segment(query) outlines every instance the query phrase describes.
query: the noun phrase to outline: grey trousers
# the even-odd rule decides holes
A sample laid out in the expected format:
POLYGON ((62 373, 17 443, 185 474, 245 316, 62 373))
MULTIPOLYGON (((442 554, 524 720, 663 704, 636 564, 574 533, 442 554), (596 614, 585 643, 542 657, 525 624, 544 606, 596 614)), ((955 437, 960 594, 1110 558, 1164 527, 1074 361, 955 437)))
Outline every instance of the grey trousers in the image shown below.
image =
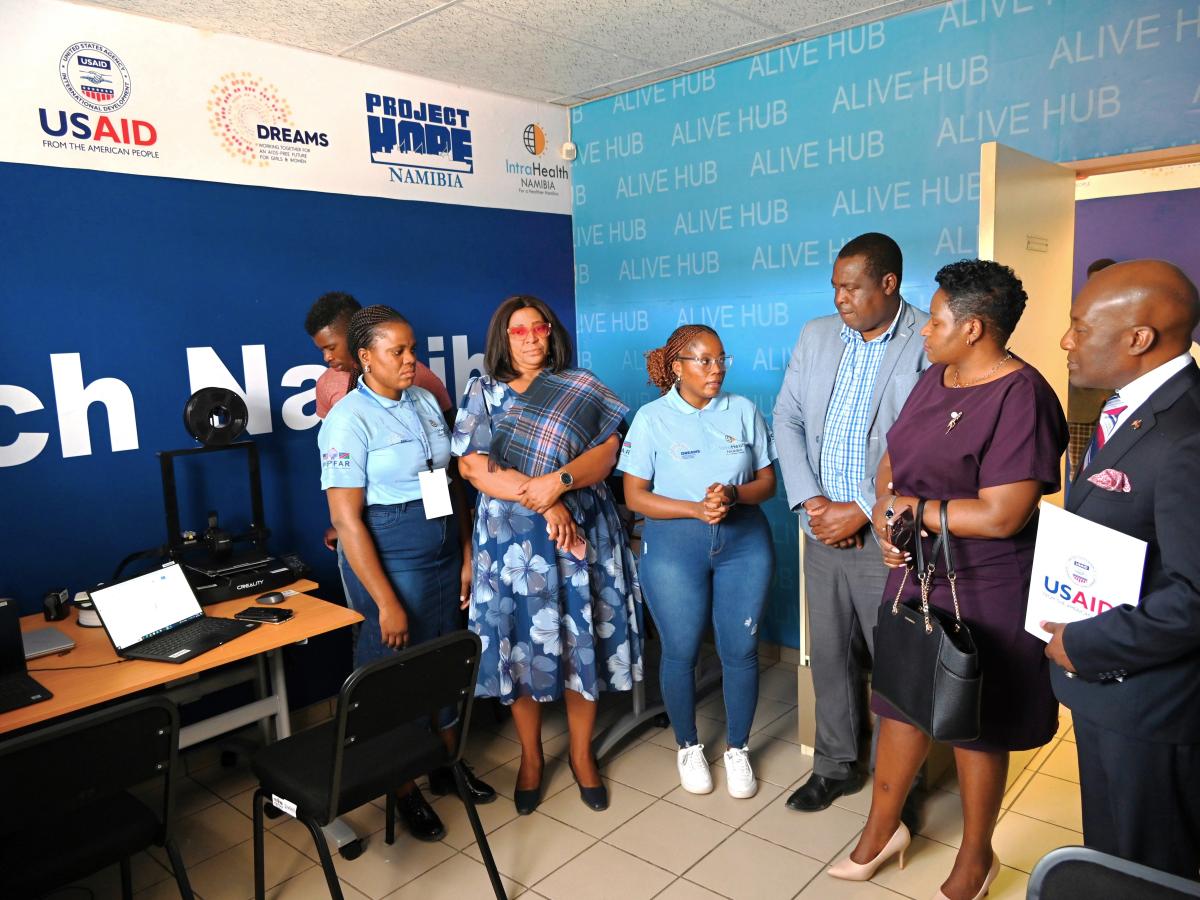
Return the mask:
POLYGON ((814 774, 829 778, 844 779, 855 769, 869 719, 866 692, 866 675, 873 653, 873 631, 889 571, 883 564, 878 544, 868 536, 862 549, 836 549, 809 538, 805 545, 804 575, 811 633, 810 652, 816 707, 814 774))

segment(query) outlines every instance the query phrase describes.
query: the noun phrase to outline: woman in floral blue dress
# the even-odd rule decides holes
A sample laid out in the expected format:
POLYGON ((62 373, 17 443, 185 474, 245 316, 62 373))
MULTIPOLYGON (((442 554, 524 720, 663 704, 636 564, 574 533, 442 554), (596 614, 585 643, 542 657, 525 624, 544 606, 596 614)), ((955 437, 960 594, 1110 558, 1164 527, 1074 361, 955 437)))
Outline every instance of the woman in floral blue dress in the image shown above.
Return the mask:
POLYGON ((518 812, 528 814, 538 805, 544 761, 540 735, 541 703, 565 698, 570 734, 570 761, 585 804, 597 810, 607 808, 607 798, 591 748, 598 694, 603 690, 629 690, 642 677, 641 624, 642 602, 631 552, 605 480, 614 466, 619 446, 618 428, 628 408, 588 370, 569 368, 571 349, 568 336, 552 310, 538 298, 517 295, 502 302, 489 325, 484 364, 488 374, 473 379, 467 387, 452 437, 452 452, 460 458, 460 471, 479 491, 473 542, 474 579, 470 604, 470 627, 484 642, 476 696, 496 697, 510 705, 523 752, 514 797, 518 812))

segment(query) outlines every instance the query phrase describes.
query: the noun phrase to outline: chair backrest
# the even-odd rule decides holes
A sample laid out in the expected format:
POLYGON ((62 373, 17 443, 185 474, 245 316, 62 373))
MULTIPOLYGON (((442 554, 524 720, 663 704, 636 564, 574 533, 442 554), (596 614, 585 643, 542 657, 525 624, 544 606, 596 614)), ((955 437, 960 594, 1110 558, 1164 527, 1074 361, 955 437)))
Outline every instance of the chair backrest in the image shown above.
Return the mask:
POLYGON ((1099 897, 1112 897, 1124 900, 1189 900, 1200 897, 1200 882, 1192 881, 1086 847, 1070 846, 1051 851, 1038 862, 1031 874, 1027 887, 1027 900, 1092 900, 1099 897))
POLYGON ((177 762, 179 720, 175 705, 164 698, 146 698, 117 705, 0 742, 0 836, 26 829, 33 821, 68 821, 71 813, 131 789, 161 780, 161 841, 167 838, 173 802, 172 778, 177 762))
MULTIPOLYGON (((472 632, 463 630, 425 642, 384 659, 362 666, 350 675, 341 688, 335 720, 335 747, 330 798, 333 805, 338 797, 345 747, 378 738, 408 723, 425 719, 436 721, 439 710, 456 706, 458 715, 458 742, 448 762, 458 762, 468 732, 482 645, 480 638, 472 632)), ((330 818, 337 813, 331 807, 330 818)))

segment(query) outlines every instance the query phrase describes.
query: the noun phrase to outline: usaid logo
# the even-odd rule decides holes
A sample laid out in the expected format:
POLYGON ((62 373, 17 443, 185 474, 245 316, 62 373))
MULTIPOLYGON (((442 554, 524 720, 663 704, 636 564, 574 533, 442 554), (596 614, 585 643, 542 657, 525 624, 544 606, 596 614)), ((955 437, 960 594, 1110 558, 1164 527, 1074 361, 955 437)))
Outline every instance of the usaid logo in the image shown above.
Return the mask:
POLYGON ((1084 587, 1091 585, 1096 580, 1096 570, 1094 564, 1086 558, 1079 556, 1073 556, 1066 563, 1066 574, 1072 583, 1084 587))
POLYGON ((474 173, 474 159, 469 110, 461 107, 367 93, 365 99, 371 163, 392 167, 392 180, 443 187, 462 187, 461 176, 474 173))
POLYGON ((131 84, 127 67, 115 53, 102 45, 92 42, 79 42, 67 48, 60 57, 59 70, 61 80, 65 88, 75 101, 87 109, 102 113, 118 110, 125 105, 130 96, 131 84))

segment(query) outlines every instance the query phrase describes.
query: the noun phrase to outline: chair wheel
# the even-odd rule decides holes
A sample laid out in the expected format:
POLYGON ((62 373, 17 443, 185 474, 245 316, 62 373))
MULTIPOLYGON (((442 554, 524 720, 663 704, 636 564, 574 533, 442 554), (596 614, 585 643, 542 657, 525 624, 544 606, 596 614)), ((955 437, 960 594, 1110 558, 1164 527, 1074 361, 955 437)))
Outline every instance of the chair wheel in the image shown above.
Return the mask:
POLYGON ((272 804, 267 804, 264 808, 264 813, 267 819, 276 819, 280 817, 284 814, 282 810, 272 804))
POLYGON ((359 857, 365 849, 363 840, 360 838, 349 843, 339 848, 339 853, 343 859, 349 860, 353 860, 359 857))
POLYGON ((665 713, 660 713, 651 720, 652 726, 662 729, 669 727, 670 723, 669 716, 665 713))

